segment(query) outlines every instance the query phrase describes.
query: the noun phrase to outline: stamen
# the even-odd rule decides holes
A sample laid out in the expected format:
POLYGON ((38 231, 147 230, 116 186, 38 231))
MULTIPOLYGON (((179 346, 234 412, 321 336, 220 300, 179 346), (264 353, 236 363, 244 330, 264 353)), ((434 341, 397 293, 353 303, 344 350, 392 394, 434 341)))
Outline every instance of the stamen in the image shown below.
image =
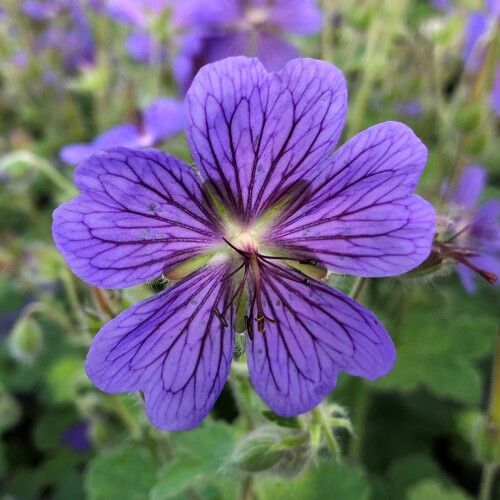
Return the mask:
POLYGON ((442 244, 437 246, 437 247, 441 252, 467 267, 478 274, 491 284, 496 283, 498 278, 495 274, 479 268, 476 265, 469 261, 467 257, 471 257, 477 255, 477 252, 472 249, 468 248, 458 247, 449 246, 445 244, 442 244))
POLYGON ((253 341, 254 340, 254 336, 253 327, 252 323, 250 319, 246 314, 244 317, 244 318, 247 331, 248 334, 250 339, 253 341))
POLYGON ((250 253, 242 250, 233 245, 232 243, 225 238, 222 238, 229 246, 239 254, 246 259, 250 258, 250 253))
POLYGON ((245 264, 245 262, 244 261, 241 265, 227 275, 220 279, 221 282, 226 280, 233 276, 243 268, 245 264))
POLYGON ((281 266, 275 264, 271 262, 266 262, 261 264, 263 264, 263 268, 266 266, 270 266, 274 268, 272 272, 277 274, 284 278, 295 282, 302 283, 309 286, 310 280, 306 278, 302 279, 296 276, 289 270, 281 266))
POLYGON ((214 307, 213 311, 223 326, 227 328, 228 326, 228 324, 226 320, 220 312, 216 307, 214 307))

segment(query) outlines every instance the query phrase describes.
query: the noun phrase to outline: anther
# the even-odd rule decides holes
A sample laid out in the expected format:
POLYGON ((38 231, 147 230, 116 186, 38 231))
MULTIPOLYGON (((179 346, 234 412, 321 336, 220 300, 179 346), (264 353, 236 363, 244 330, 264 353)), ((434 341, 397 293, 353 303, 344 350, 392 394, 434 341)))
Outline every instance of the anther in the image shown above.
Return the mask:
POLYGON ((258 331, 263 334, 265 333, 265 316, 261 313, 259 313, 256 319, 257 321, 258 327, 258 331))
POLYGON ((299 264, 302 264, 316 266, 318 263, 318 261, 314 259, 306 259, 302 260, 299 260, 299 264))
POLYGON ((253 341, 254 339, 254 335, 252 323, 250 319, 246 314, 244 317, 244 318, 248 335, 251 340, 253 341))
POLYGON ((220 312, 216 307, 214 307, 213 312, 214 312, 216 316, 224 327, 228 327, 228 324, 226 320, 220 312))

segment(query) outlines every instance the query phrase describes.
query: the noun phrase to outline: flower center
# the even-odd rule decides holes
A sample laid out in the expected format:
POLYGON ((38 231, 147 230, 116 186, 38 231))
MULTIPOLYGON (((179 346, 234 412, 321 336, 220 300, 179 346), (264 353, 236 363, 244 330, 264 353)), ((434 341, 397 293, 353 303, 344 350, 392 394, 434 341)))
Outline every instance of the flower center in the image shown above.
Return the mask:
POLYGON ((255 27, 261 26, 261 25, 265 24, 268 18, 269 14, 269 7, 258 7, 256 8, 252 8, 247 10, 245 14, 246 21, 251 25, 255 27))
POLYGON ((243 251, 251 254, 258 253, 258 249, 259 245, 258 241, 251 231, 246 231, 240 233, 236 236, 230 239, 230 243, 236 248, 243 251))

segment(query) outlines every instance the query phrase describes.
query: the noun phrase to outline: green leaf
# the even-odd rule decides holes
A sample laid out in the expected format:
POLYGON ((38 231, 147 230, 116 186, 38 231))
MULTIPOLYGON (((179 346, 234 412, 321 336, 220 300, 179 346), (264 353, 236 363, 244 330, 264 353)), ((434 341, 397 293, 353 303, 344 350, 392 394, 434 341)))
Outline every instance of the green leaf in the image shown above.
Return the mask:
POLYGON ((174 450, 175 459, 164 465, 157 475, 157 481, 151 490, 149 500, 159 500, 165 498, 171 498, 181 495, 187 488, 191 488, 197 492, 203 492, 202 498, 205 498, 205 492, 207 488, 217 488, 216 498, 229 498, 234 497, 234 489, 229 480, 221 470, 227 459, 231 455, 234 445, 233 431, 228 424, 206 420, 202 425, 190 431, 174 433, 169 436, 174 450))
POLYGON ((461 490, 455 487, 446 487, 437 480, 426 480, 418 483, 417 485, 410 489, 406 498, 408 500, 429 500, 433 499, 440 500, 470 500, 470 497, 461 490))
POLYGON ((482 386, 480 373, 475 361, 490 352, 493 344, 497 328, 494 303, 485 300, 486 296, 469 297, 457 284, 454 289, 448 288, 420 293, 409 307, 410 311, 400 311, 401 317, 391 327, 389 318, 386 325, 393 336, 397 347, 397 360, 394 368, 389 375, 378 380, 375 384, 378 388, 410 391, 422 386, 438 396, 445 397, 469 404, 476 404, 480 402, 482 386))
POLYGON ((370 492, 367 479, 361 469, 348 466, 329 460, 323 459, 315 468, 314 466, 305 474, 296 478, 274 478, 268 477, 255 479, 255 490, 259 492, 258 497, 263 500, 323 500, 327 499, 352 500, 364 500, 369 498, 370 492))
POLYGON ((147 451, 136 444, 127 443, 103 453, 92 460, 89 464, 85 481, 85 485, 89 500, 144 500, 148 498, 148 493, 155 481, 156 468, 151 455, 147 451))
POLYGON ((428 456, 422 453, 418 453, 400 458, 393 463, 386 474, 390 482, 391 488, 397 498, 404 498, 404 493, 414 484, 424 479, 435 478, 439 478, 442 474, 437 464, 428 456))
POLYGON ((180 459, 175 459, 164 466, 158 473, 159 480, 152 488, 149 495, 149 500, 161 500, 171 498, 180 494, 190 487, 197 483, 195 482, 203 479, 203 474, 207 472, 207 464, 199 460, 191 458, 184 458, 180 459))

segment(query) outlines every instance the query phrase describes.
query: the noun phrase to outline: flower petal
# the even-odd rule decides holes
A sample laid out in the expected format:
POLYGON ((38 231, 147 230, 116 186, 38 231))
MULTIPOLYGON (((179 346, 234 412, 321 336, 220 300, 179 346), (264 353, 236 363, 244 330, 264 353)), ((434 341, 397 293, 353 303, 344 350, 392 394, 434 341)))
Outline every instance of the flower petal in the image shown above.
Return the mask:
MULTIPOLYGON (((308 285, 284 279, 280 276, 263 275, 262 290, 265 314, 277 323, 267 321, 265 333, 261 334, 255 329, 254 340, 247 340, 247 352, 250 375, 255 389, 272 410, 283 416, 293 416, 310 410, 335 388, 337 375, 342 371, 373 380, 385 374, 392 368, 395 358, 395 349, 387 332, 373 314, 345 295, 319 282, 312 282, 308 285)), ((247 315, 254 319, 258 314, 250 308, 247 315)))
POLYGON ((161 98, 152 102, 144 112, 144 126, 147 135, 151 137, 152 145, 174 136, 182 131, 185 126, 185 121, 184 102, 166 98, 161 98))
POLYGON ((224 266, 206 266, 175 286, 130 308, 108 323, 96 336, 87 357, 86 370, 89 377, 99 389, 111 393, 144 391, 147 414, 154 425, 166 431, 186 430, 194 427, 209 413, 222 389, 229 371, 234 348, 233 317, 228 315, 228 327, 224 327, 212 311, 227 298, 227 282, 221 280, 226 270, 224 266))
POLYGON ((484 203, 477 211, 470 225, 470 233, 473 239, 486 249, 489 252, 500 252, 500 199, 491 199, 484 203))
POLYGON ((139 132, 136 126, 132 124, 120 124, 104 132, 95 138, 92 143, 73 144, 63 147, 60 152, 60 158, 65 162, 71 164, 77 164, 89 157, 92 154, 101 150, 116 146, 126 146, 130 147, 139 146, 140 140, 139 132))
POLYGON ((54 211, 53 235, 56 244, 71 268, 81 279, 96 286, 114 288, 123 288, 142 283, 157 276, 190 258, 211 250, 219 241, 216 231, 217 223, 210 209, 209 201, 195 172, 186 164, 160 151, 144 149, 138 150, 115 148, 95 154, 76 168, 74 181, 83 193, 54 211))
POLYGON ((480 165, 469 165, 464 171, 460 179, 456 190, 450 200, 455 204, 461 207, 468 208, 474 207, 477 203, 483 192, 486 184, 486 170, 480 165))
POLYGON ((480 12, 472 12, 466 18, 465 37, 462 57, 464 65, 473 73, 478 71, 482 63, 485 51, 481 39, 488 32, 488 19, 486 15, 480 12))
POLYGON ((285 32, 289 32, 306 35, 316 33, 321 29, 322 21, 322 12, 317 8, 315 0, 281 0, 274 3, 271 9, 270 15, 267 22, 274 24, 285 32))
POLYGON ((234 57, 205 66, 198 73, 187 95, 187 134, 195 161, 203 176, 212 183, 214 191, 236 218, 247 224, 280 201, 307 176, 312 176, 315 169, 333 149, 340 135, 345 119, 347 92, 343 75, 336 67, 325 62, 306 59, 297 59, 290 62, 279 73, 267 73, 257 59, 234 57))
POLYGON ((407 126, 394 122, 387 122, 368 129, 351 139, 329 159, 324 169, 305 191, 304 201, 288 218, 284 217, 269 233, 263 244, 276 247, 286 254, 287 250, 296 255, 318 259, 328 268, 338 272, 368 277, 381 277, 401 274, 417 266, 429 255, 435 230, 435 211, 430 204, 418 196, 412 194, 426 161, 426 148, 407 126))
POLYGON ((292 45, 281 37, 265 32, 259 35, 256 41, 257 45, 254 53, 248 55, 255 55, 262 63, 265 68, 269 71, 277 71, 283 68, 287 62, 298 57, 299 57, 299 51, 292 45))

